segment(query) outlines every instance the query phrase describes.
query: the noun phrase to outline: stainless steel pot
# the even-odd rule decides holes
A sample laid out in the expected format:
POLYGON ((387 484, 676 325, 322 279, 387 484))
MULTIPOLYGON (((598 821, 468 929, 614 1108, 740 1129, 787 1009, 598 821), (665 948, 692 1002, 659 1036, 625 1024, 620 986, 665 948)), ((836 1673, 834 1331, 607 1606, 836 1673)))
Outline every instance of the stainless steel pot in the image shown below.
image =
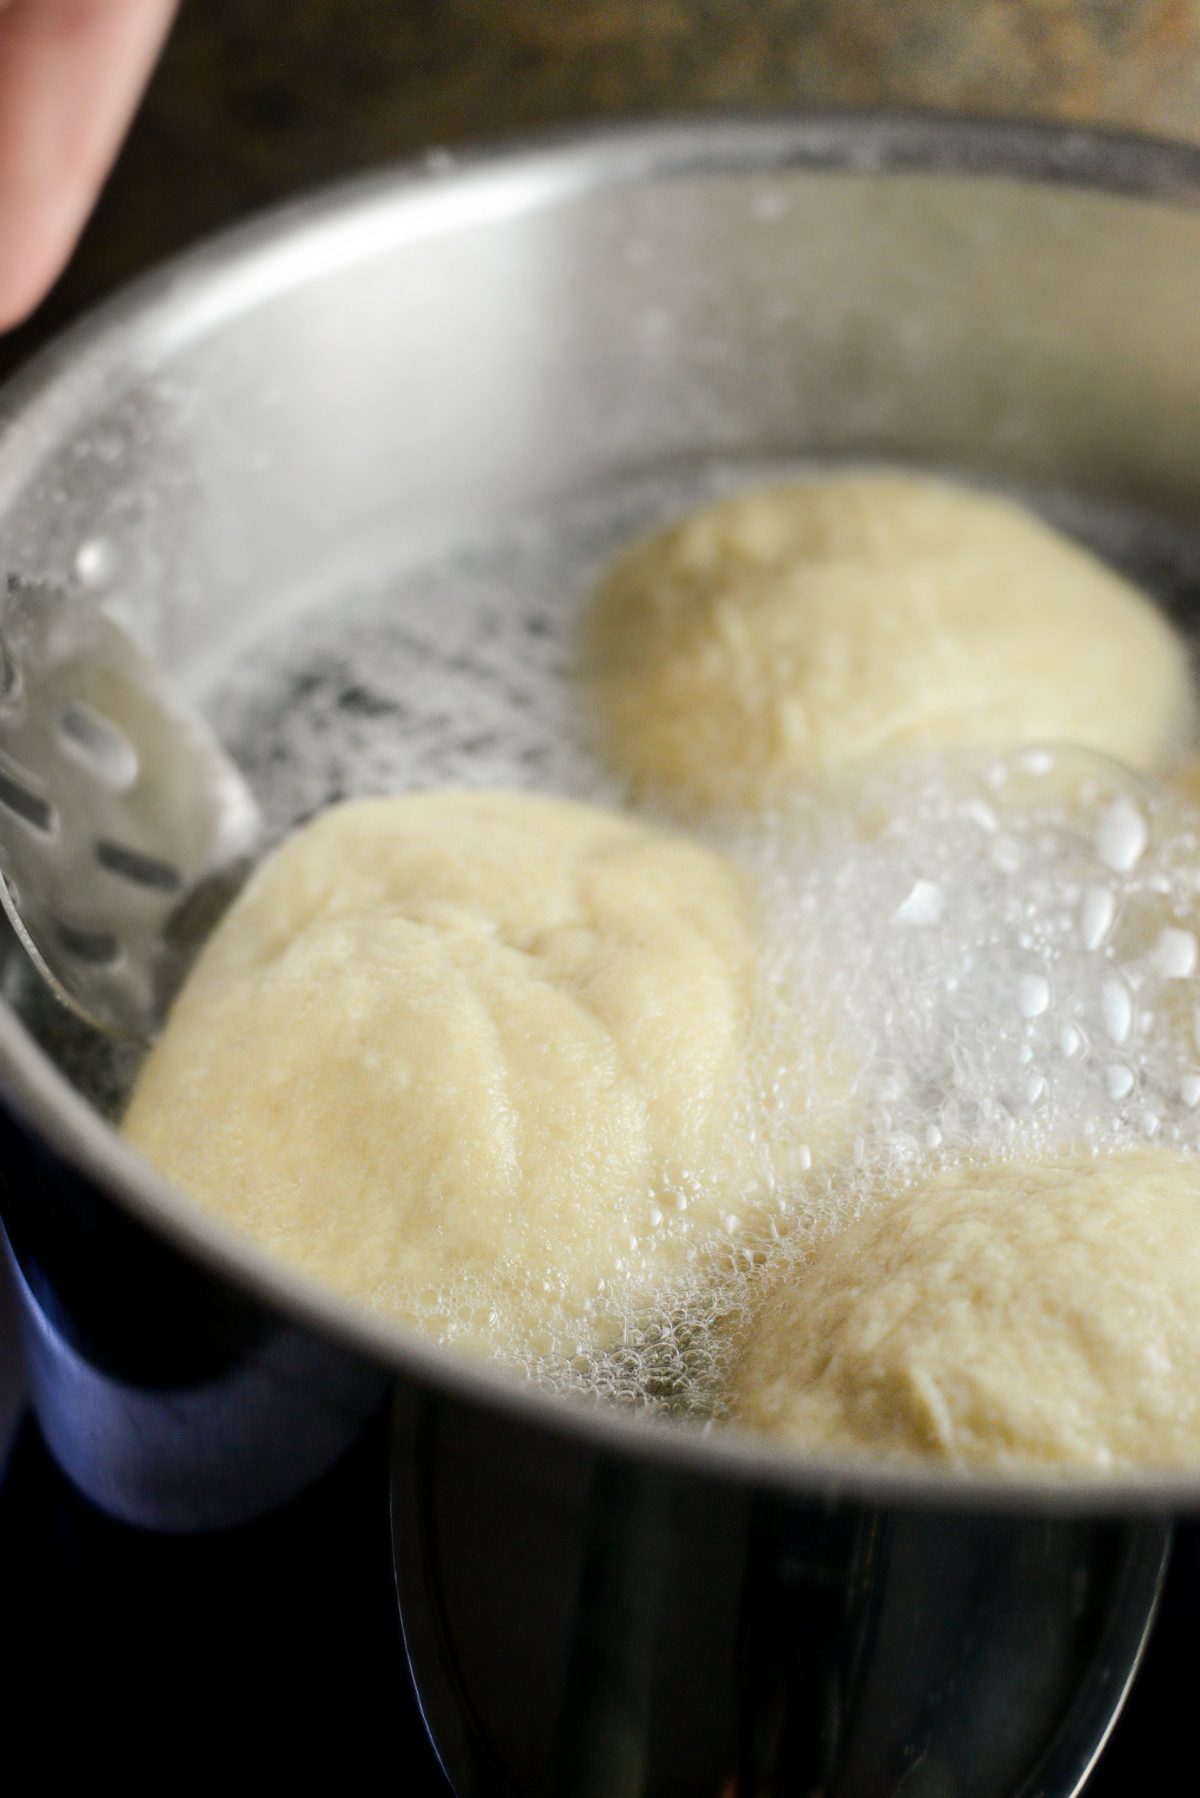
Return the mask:
MULTIPOLYGON (((1185 527, 1200 492, 1200 154, 1133 140, 949 122, 840 118, 711 122, 622 130, 383 175, 269 216, 157 274, 60 341, 0 398, 0 562, 12 571, 118 584, 171 668, 186 680, 308 591, 448 515, 476 519, 698 456, 888 456, 1070 491, 1185 527)), ((1136 1661, 1173 1519, 1197 1507, 1200 1477, 1131 1479, 1071 1491, 1044 1477, 1007 1485, 777 1459, 757 1444, 579 1410, 452 1358, 281 1270, 158 1179, 87 1105, 8 1008, 0 1008, 4 1214, 24 1293, 37 1405, 57 1455, 86 1489, 120 1514, 172 1528, 212 1527, 278 1501, 333 1458, 395 1382, 397 1562, 414 1670, 460 1789, 598 1793, 1063 1793, 1076 1790, 1136 1661)))

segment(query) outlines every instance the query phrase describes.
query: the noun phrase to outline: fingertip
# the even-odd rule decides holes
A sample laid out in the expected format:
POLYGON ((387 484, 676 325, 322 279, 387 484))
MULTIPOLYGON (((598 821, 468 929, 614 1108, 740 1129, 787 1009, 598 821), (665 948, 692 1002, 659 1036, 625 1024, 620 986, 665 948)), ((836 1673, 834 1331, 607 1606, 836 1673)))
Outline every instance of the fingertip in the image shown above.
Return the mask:
POLYGON ((74 247, 85 217, 82 207, 55 207, 42 200, 38 203, 0 200, 0 333, 6 333, 27 322, 60 275, 74 247))
POLYGON ((0 271, 0 336, 8 334, 28 322, 50 290, 61 270, 62 264, 55 264, 47 267, 35 266, 15 271, 0 271))
POLYGON ((19 0, 11 6, 0 0, 0 330, 9 330, 27 318, 62 271, 102 185, 170 23, 175 0, 19 0))

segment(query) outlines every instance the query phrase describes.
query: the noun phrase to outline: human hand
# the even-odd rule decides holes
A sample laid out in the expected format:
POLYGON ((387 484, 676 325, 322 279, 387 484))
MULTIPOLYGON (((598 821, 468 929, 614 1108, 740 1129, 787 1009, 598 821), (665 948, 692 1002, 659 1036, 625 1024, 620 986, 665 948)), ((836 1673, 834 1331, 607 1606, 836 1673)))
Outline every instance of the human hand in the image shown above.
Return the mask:
POLYGON ((0 0, 0 331, 18 323, 35 307, 65 265, 111 166, 172 20, 177 0, 0 0))

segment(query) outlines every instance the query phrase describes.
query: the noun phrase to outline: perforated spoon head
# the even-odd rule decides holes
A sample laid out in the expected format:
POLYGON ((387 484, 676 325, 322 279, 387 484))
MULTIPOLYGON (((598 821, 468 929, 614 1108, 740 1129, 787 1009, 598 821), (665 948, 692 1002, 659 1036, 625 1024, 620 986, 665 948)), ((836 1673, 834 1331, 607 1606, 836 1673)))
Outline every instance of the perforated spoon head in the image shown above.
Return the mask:
POLYGON ((0 598, 0 902, 32 961, 61 1000, 98 1030, 150 1042, 204 937, 245 877, 260 828, 259 808, 242 777, 205 722, 129 634, 90 596, 10 577, 0 598))

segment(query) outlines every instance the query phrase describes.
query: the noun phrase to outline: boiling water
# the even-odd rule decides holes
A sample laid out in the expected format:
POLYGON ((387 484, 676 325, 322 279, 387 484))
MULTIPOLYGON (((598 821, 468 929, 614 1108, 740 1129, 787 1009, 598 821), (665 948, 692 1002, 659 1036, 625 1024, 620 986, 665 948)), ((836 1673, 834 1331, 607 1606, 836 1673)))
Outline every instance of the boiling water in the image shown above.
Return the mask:
MULTIPOLYGON (((516 1343, 503 1346, 537 1378, 627 1402, 710 1410, 761 1261, 792 1252, 830 1219, 936 1162, 970 1153, 1012 1154, 1149 1137, 1200 1147, 1200 815, 1097 755, 1038 746, 1010 756, 974 755, 901 767, 822 800, 802 800, 761 827, 715 820, 705 830, 749 871, 767 924, 759 1048, 760 1089, 780 1170, 778 1203, 768 1229, 744 1233, 732 1212, 701 1277, 663 1293, 655 1310, 630 1317, 619 1348, 594 1356, 564 1318, 559 1351, 532 1364, 516 1343), (836 1083, 841 1135, 834 1157, 809 1149, 810 1118, 773 1099, 774 1070, 801 1067, 812 1090, 836 1083)), ((730 491, 799 473, 796 467, 696 468, 517 518, 395 562, 367 583, 341 586, 323 602, 274 626, 209 683, 206 708, 261 799, 270 840, 345 796, 450 786, 525 788, 612 804, 623 795, 592 745, 576 641, 584 601, 607 562, 634 535, 730 491)), ((1183 618, 1200 602, 1200 544, 1136 519, 1043 501, 1038 509, 1100 550, 1183 618)), ((137 1066, 133 1056, 99 1043, 57 1009, 18 961, 8 964, 8 992, 48 1050, 107 1116, 118 1115, 137 1066)))

